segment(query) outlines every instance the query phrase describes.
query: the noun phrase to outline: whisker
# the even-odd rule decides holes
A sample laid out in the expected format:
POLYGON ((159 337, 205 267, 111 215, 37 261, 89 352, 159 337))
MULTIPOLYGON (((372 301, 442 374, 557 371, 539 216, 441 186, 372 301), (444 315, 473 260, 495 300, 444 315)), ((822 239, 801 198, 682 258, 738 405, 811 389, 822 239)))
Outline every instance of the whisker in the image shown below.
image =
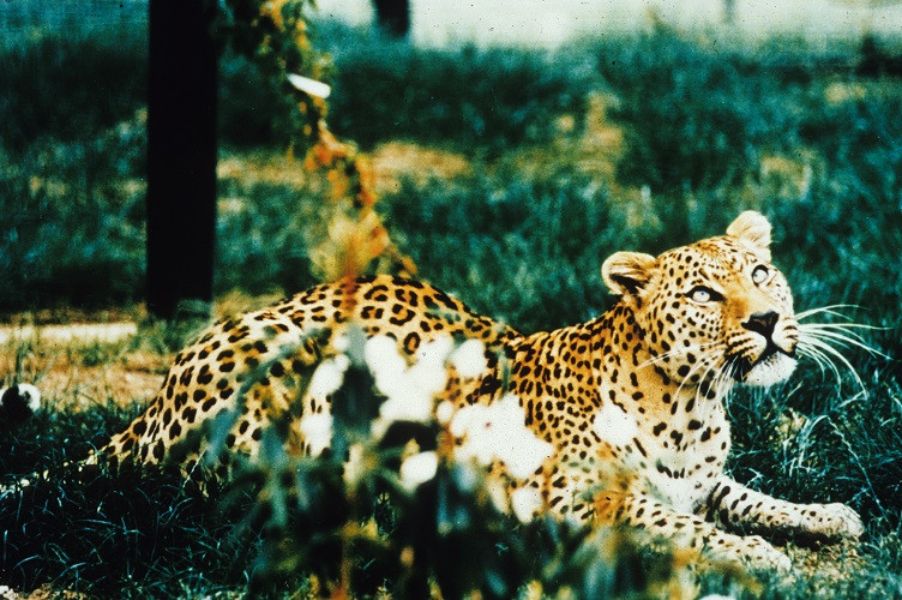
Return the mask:
POLYGON ((725 362, 721 369, 719 377, 717 381, 717 388, 715 392, 718 398, 726 399, 733 386, 734 382, 732 375, 732 370, 739 357, 734 356, 725 362))
POLYGON ((738 359, 736 355, 724 361, 714 379, 713 385, 715 401, 726 400, 734 385, 735 381, 732 376, 732 369, 738 359))
POLYGON ((857 372, 848 360, 830 344, 816 337, 807 337, 803 339, 800 339, 800 343, 807 345, 811 348, 816 348, 823 353, 826 359, 828 355, 837 359, 851 372, 859 386, 866 395, 867 392, 863 382, 857 372))
POLYGON ((850 317, 844 313, 844 309, 859 310, 861 306, 846 304, 836 304, 807 310, 796 314, 799 332, 797 350, 801 356, 812 359, 817 365, 823 375, 829 369, 836 378, 837 384, 841 384, 842 378, 839 366, 844 367, 850 371, 857 384, 865 394, 867 393, 861 378, 850 362, 840 350, 857 348, 871 355, 887 359, 890 358, 867 342, 862 332, 887 329, 886 328, 860 323, 852 322, 850 317), (804 323, 800 321, 816 315, 829 315, 842 320, 841 322, 819 323, 804 323))
POLYGON ((708 358, 715 360, 717 357, 709 354, 701 357, 689 371, 678 387, 673 397, 673 401, 676 402, 683 387, 688 383, 689 383, 692 377, 705 363, 708 358))
POLYGON ((713 346, 723 343, 719 341, 711 341, 703 344, 680 348, 674 349, 665 353, 655 356, 639 364, 636 368, 640 369, 650 365, 656 364, 668 358, 679 355, 684 355, 690 353, 700 353, 704 350, 708 350, 713 346))
POLYGON ((756 347, 758 343, 755 339, 748 338, 743 341, 741 341, 729 349, 729 354, 733 356, 741 356, 750 350, 756 347))
POLYGON ((824 360, 821 355, 804 346, 801 345, 797 347, 797 351, 802 357, 812 359, 818 367, 822 376, 825 375, 825 369, 826 365, 824 360))
POLYGON ((830 340, 841 346, 848 347, 853 346, 861 349, 870 354, 886 358, 890 358, 876 349, 868 345, 863 338, 853 332, 843 333, 830 329, 826 329, 810 328, 812 329, 802 329, 800 339, 807 337, 821 340, 826 342, 830 340))
POLYGON ((701 406, 702 398, 699 397, 703 386, 707 389, 704 400, 707 400, 707 391, 710 391, 710 383, 705 383, 709 373, 715 372, 716 358, 711 361, 711 363, 704 371, 699 379, 699 383, 696 387, 696 391, 695 396, 696 406, 701 406))
POLYGON ((720 383, 719 381, 719 386, 727 388, 723 392, 724 395, 728 394, 735 382, 732 371, 739 357, 733 357, 724 363, 721 373, 722 373, 720 383))
POLYGON ((878 330, 882 332, 890 328, 869 325, 856 323, 809 323, 800 325, 800 331, 805 332, 826 332, 837 335, 849 336, 864 343, 865 341, 863 334, 858 332, 861 330, 870 331, 878 330))
POLYGON ((825 330, 809 330, 801 332, 800 338, 808 338, 819 339, 830 342, 835 341, 840 345, 844 347, 847 346, 850 340, 861 343, 861 340, 850 336, 845 336, 836 332, 825 330))
POLYGON ((859 323, 804 323, 799 326, 804 329, 837 329, 848 330, 850 331, 855 329, 874 330, 885 330, 889 328, 859 323))
POLYGON ((855 309, 860 309, 861 307, 857 305, 847 304, 836 304, 832 305, 810 309, 795 314, 796 320, 801 320, 817 314, 825 313, 840 317, 848 320, 848 316, 834 309, 848 308, 855 309))
POLYGON ((817 362, 823 373, 825 368, 830 370, 833 374, 836 380, 837 384, 841 384, 841 374, 831 358, 822 351, 812 344, 805 345, 807 343, 800 340, 798 350, 802 353, 813 358, 817 362))

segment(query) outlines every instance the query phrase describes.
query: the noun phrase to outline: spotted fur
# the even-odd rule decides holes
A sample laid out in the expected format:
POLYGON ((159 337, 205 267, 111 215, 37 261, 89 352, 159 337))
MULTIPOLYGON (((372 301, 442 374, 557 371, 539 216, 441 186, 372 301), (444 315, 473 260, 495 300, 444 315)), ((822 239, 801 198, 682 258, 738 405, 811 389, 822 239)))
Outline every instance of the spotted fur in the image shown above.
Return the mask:
MULTIPOLYGON (((307 392, 299 403, 297 389, 312 367, 336 353, 335 346, 350 322, 360 326, 367 337, 383 334, 393 337, 404 354, 414 358, 421 345, 444 334, 483 341, 487 368, 473 378, 452 374, 442 395, 460 407, 494 400, 511 391, 519 398, 529 430, 553 446, 552 456, 528 478, 504 477, 518 514, 544 510, 583 522, 627 522, 671 538, 679 545, 758 566, 788 568, 787 556, 760 537, 726 532, 799 532, 827 538, 858 537, 863 530, 858 516, 844 505, 792 504, 752 490, 730 479, 723 471, 730 448, 730 430, 722 400, 736 383, 770 385, 792 374, 799 334, 791 292, 783 275, 770 262, 770 226, 761 214, 746 212, 724 234, 653 256, 619 251, 603 263, 602 276, 619 301, 594 321, 529 336, 473 312, 458 300, 425 283, 384 276, 320 285, 265 309, 217 323, 178 355, 159 393, 142 414, 102 450, 103 456, 159 464, 214 415, 240 405, 240 415, 225 442, 231 449, 255 455, 264 428, 283 417, 296 424, 306 415, 328 412, 330 399, 307 392)), ((293 426, 288 444, 292 452, 311 452, 298 426, 293 426)), ((201 448, 175 457, 190 469, 201 448)))

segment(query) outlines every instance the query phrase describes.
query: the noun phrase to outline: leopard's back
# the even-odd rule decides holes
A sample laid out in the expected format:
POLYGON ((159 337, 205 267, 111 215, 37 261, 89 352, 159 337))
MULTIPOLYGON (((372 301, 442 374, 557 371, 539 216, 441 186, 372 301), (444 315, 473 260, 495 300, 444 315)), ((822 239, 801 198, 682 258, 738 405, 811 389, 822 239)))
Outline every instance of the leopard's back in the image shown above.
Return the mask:
MULTIPOLYGON (((114 436, 101 453, 117 462, 132 461, 153 465, 173 458, 191 468, 204 447, 203 425, 224 411, 238 411, 225 445, 232 450, 255 456, 264 430, 278 419, 288 418, 294 425, 290 427, 288 443, 292 451, 315 454, 323 448, 311 447, 296 424, 306 415, 329 413, 331 396, 308 385, 317 366, 342 354, 346 349, 349 327, 357 327, 367 339, 382 335, 396 340, 398 352, 413 363, 423 346, 441 337, 478 340, 484 344, 487 368, 484 377, 472 378, 467 389, 453 391, 472 402, 480 393, 492 395, 501 387, 498 378, 492 375, 499 357, 519 334, 511 328, 478 314, 456 299, 427 283, 388 276, 378 276, 318 285, 268 307, 217 322, 177 355, 156 397, 126 430, 114 436)), ((453 376, 447 382, 449 396, 461 379, 453 376)))

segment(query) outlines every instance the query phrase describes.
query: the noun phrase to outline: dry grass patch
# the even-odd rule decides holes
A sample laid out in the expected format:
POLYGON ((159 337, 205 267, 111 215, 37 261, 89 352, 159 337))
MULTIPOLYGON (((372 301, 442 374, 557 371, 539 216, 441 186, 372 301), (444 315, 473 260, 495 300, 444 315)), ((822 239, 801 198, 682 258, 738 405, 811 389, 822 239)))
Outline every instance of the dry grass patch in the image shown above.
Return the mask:
POLYGON ((400 189, 401 179, 407 177, 422 185, 426 180, 434 178, 447 180, 468 173, 470 169, 470 164, 467 158, 461 154, 420 145, 413 142, 393 141, 378 145, 372 153, 371 159, 376 177, 376 188, 381 193, 397 193, 400 189))
POLYGON ((32 383, 41 390, 44 405, 55 411, 71 408, 81 410, 102 405, 111 400, 117 405, 125 407, 150 400, 159 388, 171 357, 167 354, 155 352, 139 347, 133 347, 129 339, 112 342, 71 340, 63 343, 38 336, 23 340, 8 341, 0 357, 0 372, 5 374, 4 380, 32 383))

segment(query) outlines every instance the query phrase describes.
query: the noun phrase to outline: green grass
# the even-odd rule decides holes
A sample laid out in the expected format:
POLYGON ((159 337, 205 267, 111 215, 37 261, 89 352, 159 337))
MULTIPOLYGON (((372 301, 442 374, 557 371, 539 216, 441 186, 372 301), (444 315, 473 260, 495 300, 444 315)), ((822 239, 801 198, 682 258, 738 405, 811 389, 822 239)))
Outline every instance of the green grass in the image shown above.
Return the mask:
POLYGON ((554 137, 557 117, 563 114, 573 115, 580 121, 585 108, 585 94, 590 83, 586 69, 577 61, 564 62, 562 56, 503 49, 480 50, 474 47, 465 47, 459 50, 411 50, 407 43, 391 43, 373 34, 320 24, 319 33, 334 58, 334 93, 330 106, 330 119, 337 133, 355 140, 365 147, 390 139, 409 139, 491 157, 525 144, 547 143, 554 137))
MULTIPOLYGON (((178 474, 166 474, 148 478, 136 473, 120 473, 114 478, 100 470, 78 475, 52 467, 47 481, 38 482, 23 494, 16 508, 6 502, 3 511, 6 535, 3 543, 4 559, 0 574, 4 583, 22 591, 50 582, 54 588, 89 591, 92 595, 124 597, 181 596, 215 592, 218 588, 241 586, 245 568, 240 561, 254 546, 254 539, 240 541, 230 535, 242 512, 221 511, 217 495, 204 497, 186 490, 178 474)), ((4 431, 4 448, 15 449, 15 455, 4 455, 3 472, 21 472, 25 466, 38 469, 46 465, 61 465, 66 456, 84 454, 90 447, 104 442, 105 433, 124 425, 135 412, 102 405, 92 410, 44 414, 18 431, 4 431), (60 439, 72 439, 71 452, 61 452, 57 445, 60 439)))
MULTIPOLYGON (((865 564, 840 584, 824 575, 765 581, 764 598, 898 596, 902 569, 902 391, 899 380, 902 229, 902 84, 893 79, 862 79, 843 66, 857 61, 854 49, 814 50, 800 42, 726 49, 664 31, 653 35, 582 42, 557 56, 521 51, 421 51, 323 24, 318 27, 335 53, 333 120, 338 130, 368 146, 397 138, 462 151, 471 159, 471 170, 450 180, 410 178, 379 205, 394 238, 416 261, 422 275, 479 310, 529 332, 588 319, 612 303, 598 276, 602 260, 616 250, 658 251, 722 231, 741 209, 759 208, 774 224, 774 258, 794 288, 797 309, 840 303, 856 304, 853 320, 885 328, 867 336, 890 360, 849 349, 845 354, 861 376, 866 394, 847 372, 840 383, 806 363, 787 384, 766 392, 741 391, 730 402, 735 448, 729 467, 737 478, 781 498, 809 502, 844 501, 861 511, 868 529, 860 550, 865 564), (593 90, 613 98, 605 125, 622 129, 625 143, 612 180, 587 167, 581 136, 593 129, 586 101, 593 90), (566 113, 577 121, 570 132, 555 124, 566 113)), ((0 276, 0 310, 7 312, 57 305, 105 306, 140 300, 143 274, 143 126, 139 43, 112 53, 110 42, 77 38, 71 42, 54 38, 0 52, 0 115, 15 127, 0 129, 0 276), (76 90, 91 72, 120 83, 102 101, 76 90)), ((235 515, 253 506, 248 496, 224 511, 218 497, 200 498, 170 476, 111 478, 102 474, 65 482, 55 475, 18 504, 0 503, 0 522, 16 524, 0 543, 0 581, 26 590, 42 585, 113 596, 240 594, 261 564, 253 559, 266 545, 259 528, 235 534, 235 515)), ((223 205, 218 226, 217 289, 256 293, 300 289, 315 280, 306 249, 315 241, 321 209, 316 184, 305 187, 224 179, 219 183, 223 205)), ((90 411, 51 410, 24 426, 0 432, 0 474, 24 474, 81 454, 127 422, 138 407, 122 410, 97 397, 90 411)), ((251 66, 231 57, 224 61, 223 133, 231 152, 280 143, 280 98, 260 87, 251 66)), ((553 563, 562 553, 577 557, 586 540, 571 532, 540 534, 516 529, 493 540, 536 551, 553 563)), ((606 567, 558 562, 557 583, 578 587, 613 575, 606 567)), ((752 596, 739 579, 703 578, 702 591, 752 596)), ((114 354, 91 346, 72 352, 84 367, 105 364, 114 354)), ((274 595, 311 584, 301 572, 275 584, 274 595)), ((635 568, 621 573, 619 591, 643 589, 635 568)), ((177 334, 163 331, 155 346, 169 348, 177 334)), ((519 575, 538 573, 521 564, 519 575)))

